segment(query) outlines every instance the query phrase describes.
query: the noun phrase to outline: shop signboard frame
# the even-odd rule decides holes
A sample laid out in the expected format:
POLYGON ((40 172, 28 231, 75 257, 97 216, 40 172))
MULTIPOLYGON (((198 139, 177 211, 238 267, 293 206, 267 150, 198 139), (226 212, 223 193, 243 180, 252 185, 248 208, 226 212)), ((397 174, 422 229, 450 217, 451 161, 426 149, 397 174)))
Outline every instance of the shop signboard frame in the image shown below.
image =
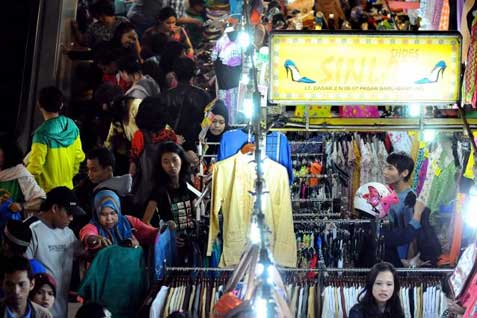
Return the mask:
POLYGON ((416 105, 447 105, 460 101, 461 95, 461 75, 462 71, 461 58, 462 36, 457 32, 439 32, 433 31, 411 32, 387 31, 362 32, 348 31, 273 31, 270 38, 269 102, 273 104, 292 105, 416 105))

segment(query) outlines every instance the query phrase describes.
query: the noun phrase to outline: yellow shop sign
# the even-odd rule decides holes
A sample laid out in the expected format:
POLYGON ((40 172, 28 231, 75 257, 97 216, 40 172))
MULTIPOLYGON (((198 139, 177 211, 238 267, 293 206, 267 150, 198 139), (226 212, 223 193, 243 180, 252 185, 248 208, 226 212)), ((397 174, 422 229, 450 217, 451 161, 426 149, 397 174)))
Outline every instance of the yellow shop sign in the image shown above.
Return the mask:
POLYGON ((400 105, 413 103, 424 104, 449 104, 460 100, 461 48, 461 37, 459 33, 445 32, 402 33, 398 32, 357 33, 339 32, 329 33, 319 32, 274 32, 271 37, 270 76, 270 91, 269 97, 271 102, 281 104, 364 105, 400 105))

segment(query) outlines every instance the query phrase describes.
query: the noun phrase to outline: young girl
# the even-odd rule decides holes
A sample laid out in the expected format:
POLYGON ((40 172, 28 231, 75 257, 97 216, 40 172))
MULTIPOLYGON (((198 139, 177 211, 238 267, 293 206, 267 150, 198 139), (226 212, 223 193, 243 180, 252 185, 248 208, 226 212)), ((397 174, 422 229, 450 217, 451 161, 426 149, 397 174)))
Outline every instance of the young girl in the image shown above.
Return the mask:
POLYGON ((148 203, 143 220, 146 223, 150 223, 154 216, 154 212, 157 211, 157 223, 159 219, 169 223, 171 226, 179 231, 187 231, 194 228, 193 219, 194 211, 193 206, 193 202, 195 195, 188 189, 188 185, 191 181, 190 165, 182 147, 172 142, 166 142, 161 145, 158 156, 160 164, 158 167, 156 177, 156 190, 154 190, 148 203))
POLYGON ((385 262, 381 262, 373 266, 368 276, 365 288, 358 296, 358 304, 352 307, 349 314, 348 318, 404 318, 404 316, 399 296, 399 291, 400 287, 396 272, 392 264, 385 262))
POLYGON ((51 310, 55 301, 56 293, 56 282, 54 278, 50 275, 46 273, 42 273, 34 276, 35 284, 29 296, 32 301, 46 309, 51 310))

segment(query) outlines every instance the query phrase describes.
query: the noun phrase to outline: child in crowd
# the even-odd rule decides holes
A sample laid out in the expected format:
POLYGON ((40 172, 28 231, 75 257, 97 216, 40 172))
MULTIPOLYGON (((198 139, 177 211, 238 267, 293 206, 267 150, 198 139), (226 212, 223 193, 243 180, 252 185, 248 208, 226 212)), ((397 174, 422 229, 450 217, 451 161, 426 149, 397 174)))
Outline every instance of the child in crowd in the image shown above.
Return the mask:
MULTIPOLYGON (((413 216, 413 208, 416 201, 416 194, 411 188, 409 182, 410 177, 414 169, 414 162, 410 156, 403 152, 399 152, 395 153, 391 153, 386 160, 387 163, 383 170, 385 183, 391 187, 396 192, 400 202, 391 206, 388 217, 393 227, 394 228, 404 229, 411 220, 413 216)), ((401 260, 408 259, 409 244, 398 246, 398 254, 401 260)))
POLYGON ((54 278, 50 275, 46 273, 38 274, 34 276, 35 285, 29 295, 30 300, 50 311, 55 301, 56 293, 56 282, 54 278))

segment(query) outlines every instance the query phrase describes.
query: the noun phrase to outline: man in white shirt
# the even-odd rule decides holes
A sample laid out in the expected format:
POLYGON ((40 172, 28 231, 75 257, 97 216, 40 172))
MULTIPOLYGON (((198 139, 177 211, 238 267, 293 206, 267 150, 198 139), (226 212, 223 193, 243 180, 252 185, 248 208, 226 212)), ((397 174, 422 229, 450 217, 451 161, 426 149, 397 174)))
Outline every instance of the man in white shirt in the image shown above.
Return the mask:
POLYGON ((55 303, 53 307, 52 312, 54 318, 67 318, 68 295, 72 271, 73 257, 79 254, 80 248, 80 243, 76 238, 73 232, 68 226, 74 217, 86 214, 77 204, 77 199, 73 191, 65 187, 57 187, 47 193, 47 197, 41 207, 41 212, 38 217, 33 217, 25 221, 29 225, 32 232, 32 240, 26 251, 25 256, 29 258, 34 258, 41 262, 45 267, 48 273, 54 277, 57 283, 57 290, 55 303))

